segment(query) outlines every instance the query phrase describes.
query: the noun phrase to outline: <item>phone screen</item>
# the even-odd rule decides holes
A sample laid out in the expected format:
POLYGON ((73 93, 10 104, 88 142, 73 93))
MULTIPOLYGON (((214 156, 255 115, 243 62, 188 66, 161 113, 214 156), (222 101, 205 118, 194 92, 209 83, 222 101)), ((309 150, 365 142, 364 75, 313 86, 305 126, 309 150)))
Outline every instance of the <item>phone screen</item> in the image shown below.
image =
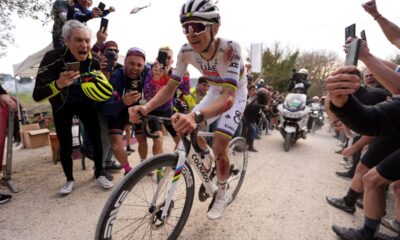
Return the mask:
POLYGON ((67 65, 67 70, 69 71, 73 70, 71 71, 79 71, 80 69, 80 63, 78 62, 68 62, 67 65))
POLYGON ((168 56, 167 52, 161 51, 159 51, 157 59, 157 61, 161 64, 161 68, 163 68, 164 69, 166 64, 167 56, 168 56))
POLYGON ((108 19, 104 18, 101 18, 101 22, 100 29, 103 28, 104 28, 103 31, 104 33, 107 29, 108 25, 108 19))
POLYGON ((357 66, 359 54, 361 44, 361 40, 359 39, 354 39, 350 44, 349 50, 346 55, 345 66, 349 66, 352 65, 357 66))
POLYGON ((98 6, 99 9, 103 11, 104 11, 106 5, 104 3, 100 2, 98 6))
POLYGON ((356 24, 353 24, 345 28, 345 40, 346 42, 349 37, 355 38, 356 36, 356 24))

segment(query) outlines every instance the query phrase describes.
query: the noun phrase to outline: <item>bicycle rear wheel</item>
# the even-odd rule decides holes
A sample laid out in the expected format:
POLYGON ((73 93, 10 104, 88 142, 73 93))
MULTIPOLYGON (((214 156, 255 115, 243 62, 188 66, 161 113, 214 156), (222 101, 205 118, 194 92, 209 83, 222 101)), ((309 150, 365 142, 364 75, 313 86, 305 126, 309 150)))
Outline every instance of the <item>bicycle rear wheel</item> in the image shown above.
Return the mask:
POLYGON ((188 218, 192 206, 194 195, 194 180, 193 173, 189 165, 186 162, 181 171, 180 177, 174 177, 178 156, 175 154, 163 154, 151 158, 143 162, 129 173, 113 191, 105 205, 98 221, 96 230, 95 239, 107 240, 114 239, 176 239, 180 234, 188 218), (173 180, 178 183, 173 195, 166 219, 162 220, 161 216, 173 180), (148 173, 154 173, 158 170, 163 169, 163 174, 158 174, 158 183, 156 176, 150 177, 148 173), (156 199, 155 205, 152 205, 153 199, 156 199), (159 191, 157 195, 157 188, 159 191))
POLYGON ((238 193, 243 183, 247 168, 248 158, 247 145, 245 141, 242 137, 236 137, 230 141, 229 146, 228 152, 230 163, 230 176, 228 180, 227 193, 232 195, 232 199, 234 200, 238 193))

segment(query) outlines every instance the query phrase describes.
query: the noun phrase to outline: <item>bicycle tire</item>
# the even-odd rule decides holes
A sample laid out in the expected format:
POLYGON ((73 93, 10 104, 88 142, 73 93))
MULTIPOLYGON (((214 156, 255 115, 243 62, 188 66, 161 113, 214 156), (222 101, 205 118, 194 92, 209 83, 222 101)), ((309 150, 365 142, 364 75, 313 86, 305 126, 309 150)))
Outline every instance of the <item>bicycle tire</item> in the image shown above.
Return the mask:
POLYGON ((161 215, 163 205, 174 174, 178 158, 178 154, 162 154, 153 157, 143 162, 130 172, 115 188, 106 203, 99 218, 96 229, 95 236, 95 240, 127 239, 177 239, 184 227, 189 216, 193 202, 194 194, 194 177, 190 165, 186 162, 181 171, 181 177, 175 190, 173 198, 172 206, 169 211, 167 219, 157 225, 157 217, 161 215), (150 203, 153 198, 158 182, 147 174, 160 169, 171 168, 172 171, 166 171, 172 176, 166 176, 165 183, 160 192, 156 202, 156 206, 151 207, 150 203), (182 208, 175 206, 183 200, 182 208), (137 197, 141 192, 145 194, 141 197, 137 197), (172 225, 176 219, 176 225, 172 225), (174 215, 177 211, 178 217, 174 215), (137 227, 132 225, 139 224, 137 227), (179 192, 181 189, 183 193, 179 192), (139 215, 137 219, 136 215, 139 215))
POLYGON ((245 140, 241 137, 236 137, 230 141, 229 146, 228 153, 231 167, 230 168, 231 172, 230 176, 228 180, 228 186, 226 191, 232 195, 232 200, 235 199, 243 183, 246 173, 247 169, 248 157, 247 145, 245 140), (239 173, 232 172, 232 165, 234 170, 234 171, 239 170, 239 173))

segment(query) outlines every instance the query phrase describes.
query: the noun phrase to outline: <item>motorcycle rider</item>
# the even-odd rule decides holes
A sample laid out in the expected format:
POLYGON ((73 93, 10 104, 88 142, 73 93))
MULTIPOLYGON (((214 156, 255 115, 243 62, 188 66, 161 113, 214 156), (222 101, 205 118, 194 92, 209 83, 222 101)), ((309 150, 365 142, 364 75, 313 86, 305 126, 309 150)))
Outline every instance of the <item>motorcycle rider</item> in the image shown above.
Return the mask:
POLYGON ((307 94, 307 90, 311 85, 307 78, 308 78, 308 70, 304 68, 301 68, 297 73, 294 69, 290 84, 289 85, 287 90, 289 91, 287 92, 292 92, 296 87, 296 85, 301 84, 303 84, 304 88, 304 94, 308 95, 307 94))
MULTIPOLYGON (((320 98, 317 96, 313 96, 310 106, 311 110, 310 114, 311 113, 316 110, 313 109, 318 109, 319 114, 318 116, 319 118, 319 115, 323 115, 322 110, 321 104, 320 102, 320 98), (315 107, 316 104, 319 107, 315 107)), ((314 119, 314 118, 310 116, 307 123, 307 131, 310 132, 311 132, 312 127, 314 119)), ((323 124, 321 123, 320 123, 321 125, 323 124)), ((317 121, 316 124, 318 123, 317 121)))

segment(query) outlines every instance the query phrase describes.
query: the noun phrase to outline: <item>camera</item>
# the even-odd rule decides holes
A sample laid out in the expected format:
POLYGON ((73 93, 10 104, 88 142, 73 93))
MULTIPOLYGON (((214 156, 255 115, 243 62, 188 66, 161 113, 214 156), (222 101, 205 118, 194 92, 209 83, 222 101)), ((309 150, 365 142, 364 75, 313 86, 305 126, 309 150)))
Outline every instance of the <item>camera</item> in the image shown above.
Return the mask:
POLYGON ((300 73, 296 72, 293 72, 291 79, 291 81, 295 82, 299 82, 302 81, 302 77, 301 77, 300 73))

